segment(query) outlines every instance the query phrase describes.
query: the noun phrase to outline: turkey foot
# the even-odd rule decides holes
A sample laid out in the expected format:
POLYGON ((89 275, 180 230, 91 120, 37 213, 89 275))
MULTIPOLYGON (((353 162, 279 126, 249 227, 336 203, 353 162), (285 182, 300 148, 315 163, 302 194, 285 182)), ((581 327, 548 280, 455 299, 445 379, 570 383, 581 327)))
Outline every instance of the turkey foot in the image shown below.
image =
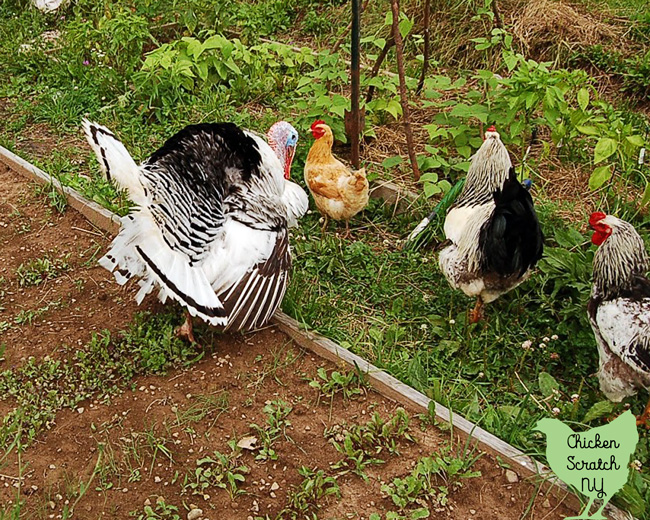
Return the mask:
POLYGON ((185 320, 183 324, 176 329, 175 334, 176 336, 200 347, 196 341, 193 333, 192 318, 189 312, 186 309, 184 312, 185 316, 185 320))
POLYGON ((650 429, 650 401, 649 399, 648 403, 645 408, 644 412, 639 416, 637 418, 636 422, 637 426, 642 426, 643 424, 646 428, 650 429))
POLYGON ((483 307, 483 300, 479 297, 473 310, 469 312, 470 323, 477 323, 482 320, 484 316, 483 307))

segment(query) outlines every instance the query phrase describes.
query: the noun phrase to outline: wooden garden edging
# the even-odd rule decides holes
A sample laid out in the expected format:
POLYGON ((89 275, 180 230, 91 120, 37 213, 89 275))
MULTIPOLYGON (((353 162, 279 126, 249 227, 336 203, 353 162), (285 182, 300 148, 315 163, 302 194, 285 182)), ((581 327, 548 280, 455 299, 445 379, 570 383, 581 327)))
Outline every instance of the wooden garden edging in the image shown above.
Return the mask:
MULTIPOLYGON (((407 385, 331 340, 313 332, 306 330, 295 320, 279 310, 273 317, 273 322, 299 345, 325 359, 357 369, 366 374, 371 385, 382 395, 420 412, 427 413, 432 400, 420 392, 407 385)), ((472 438, 483 451, 502 457, 522 478, 537 475, 545 480, 546 486, 552 488, 552 492, 560 498, 568 501, 568 505, 578 511, 582 508, 578 497, 569 490, 566 485, 554 476, 548 468, 509 444, 438 403, 434 402, 436 418, 453 426, 454 430, 463 439, 472 438)), ((58 180, 0 145, 0 161, 24 176, 41 184, 51 185, 66 197, 69 204, 83 215, 98 228, 114 235, 119 232, 120 220, 118 216, 94 202, 87 199, 73 189, 62 185, 58 180)), ((386 197, 381 196, 394 204, 404 199, 404 192, 390 183, 382 183, 382 192, 389 192, 386 197)), ((605 511, 610 520, 635 520, 632 515, 610 504, 606 507, 605 511)), ((406 199, 410 198, 407 191, 406 199)))

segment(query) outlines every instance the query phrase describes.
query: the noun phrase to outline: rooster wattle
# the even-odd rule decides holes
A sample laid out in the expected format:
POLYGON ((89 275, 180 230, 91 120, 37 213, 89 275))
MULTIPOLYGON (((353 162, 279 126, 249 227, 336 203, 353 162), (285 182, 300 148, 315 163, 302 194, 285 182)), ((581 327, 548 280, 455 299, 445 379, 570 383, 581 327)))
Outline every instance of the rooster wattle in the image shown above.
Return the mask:
POLYGON ((526 280, 536 262, 541 258, 543 249, 543 236, 530 194, 518 181, 508 153, 494 127, 490 127, 486 132, 484 142, 472 159, 462 192, 448 211, 444 226, 448 245, 440 252, 439 261, 441 270, 452 287, 461 289, 466 295, 477 298, 477 304, 471 314, 471 322, 481 320, 483 303, 489 303, 526 280))
MULTIPOLYGON (((639 389, 650 388, 650 280, 645 276, 650 266, 643 240, 630 223, 597 211, 591 215, 589 222, 594 231, 592 242, 599 247, 594 258, 592 291, 588 306, 588 314, 597 342, 600 362, 598 374, 601 390, 610 401, 619 402, 626 397, 636 394, 639 389)), ((638 421, 639 425, 650 421, 650 400, 638 421)))
POLYGON ((265 324, 280 304, 287 286, 291 261, 288 230, 308 209, 307 193, 288 179, 298 136, 296 130, 286 122, 275 123, 267 135, 269 144, 258 136, 229 123, 191 125, 177 133, 140 165, 136 164, 120 141, 106 127, 84 120, 83 125, 88 141, 93 149, 106 176, 127 193, 136 206, 121 221, 122 229, 111 245, 111 249, 98 263, 113 273, 119 285, 134 277, 139 278, 140 289, 136 296, 138 304, 155 288, 162 303, 169 298, 178 302, 186 309, 186 321, 179 331, 193 341, 191 316, 197 316, 214 326, 236 330, 256 329, 265 324))

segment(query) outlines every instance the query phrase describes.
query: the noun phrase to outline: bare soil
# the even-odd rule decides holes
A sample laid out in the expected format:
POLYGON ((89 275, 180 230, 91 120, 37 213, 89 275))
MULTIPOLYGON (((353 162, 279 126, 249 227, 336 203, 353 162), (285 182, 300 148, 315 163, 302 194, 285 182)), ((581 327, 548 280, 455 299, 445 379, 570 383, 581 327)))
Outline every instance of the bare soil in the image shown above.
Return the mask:
MULTIPOLYGON (((190 366, 169 371, 166 375, 141 377, 108 403, 95 399, 58 413, 53 428, 43 432, 21 455, 20 465, 14 449, 0 466, 0 512, 15 503, 17 492, 25 503, 20 518, 64 518, 64 508, 74 506, 74 519, 124 519, 141 514, 146 503, 154 506, 159 497, 178 508, 183 520, 192 506, 200 508, 202 519, 244 519, 277 515, 286 507, 289 493, 301 482, 300 466, 322 469, 332 477, 338 473, 329 467, 343 458, 324 435, 329 429, 368 422, 375 411, 388 420, 400 405, 368 389, 356 398, 325 397, 308 384, 321 366, 332 371, 334 365, 299 347, 273 326, 253 333, 228 335, 205 332, 199 337, 206 355, 190 366), (236 462, 249 468, 239 487, 246 492, 232 499, 226 490, 211 486, 195 495, 185 484, 191 482, 199 460, 217 451, 230 454, 228 442, 249 435, 260 436, 250 424, 267 425, 264 406, 280 399, 291 405, 286 434, 276 441, 277 460, 255 461, 256 452, 243 450, 236 462)), ((125 328, 135 314, 134 287, 120 288, 96 262, 110 240, 70 208, 61 216, 20 176, 0 165, 0 274, 5 280, 0 286, 1 320, 12 325, 0 337, 6 348, 0 370, 15 369, 29 357, 66 356, 62 344, 84 346, 93 331, 106 328, 114 333, 125 328), (58 276, 33 287, 20 287, 17 267, 43 255, 66 261, 70 266, 58 276), (28 325, 15 323, 19 311, 38 309, 51 305, 28 325)), ((542 495, 532 481, 507 482, 504 468, 487 453, 474 465, 483 476, 464 481, 462 487, 450 490, 448 503, 432 508, 431 518, 515 520, 521 518, 562 519, 572 512, 552 496, 542 495)), ((419 458, 436 453, 450 443, 459 454, 465 445, 449 433, 418 419, 411 410, 411 433, 416 442, 400 441, 399 455, 379 454, 385 463, 367 467, 367 481, 350 472, 337 478, 342 496, 319 499, 319 519, 367 519, 371 513, 398 509, 381 491, 381 484, 408 475, 419 458)), ((0 396, 0 413, 6 414, 13 405, 0 396)), ((142 306, 155 312, 160 306, 150 297, 142 306)))

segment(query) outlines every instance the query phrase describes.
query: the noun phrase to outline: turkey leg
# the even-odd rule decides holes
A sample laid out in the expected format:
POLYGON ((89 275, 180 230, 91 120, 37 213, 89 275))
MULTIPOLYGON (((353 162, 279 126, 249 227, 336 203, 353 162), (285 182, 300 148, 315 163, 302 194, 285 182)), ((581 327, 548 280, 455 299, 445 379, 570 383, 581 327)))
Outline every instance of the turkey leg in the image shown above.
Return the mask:
POLYGON ((175 333, 178 338, 184 339, 188 341, 192 344, 197 344, 197 343, 193 334, 192 318, 188 310, 184 311, 185 316, 185 320, 183 324, 176 329, 175 333))

